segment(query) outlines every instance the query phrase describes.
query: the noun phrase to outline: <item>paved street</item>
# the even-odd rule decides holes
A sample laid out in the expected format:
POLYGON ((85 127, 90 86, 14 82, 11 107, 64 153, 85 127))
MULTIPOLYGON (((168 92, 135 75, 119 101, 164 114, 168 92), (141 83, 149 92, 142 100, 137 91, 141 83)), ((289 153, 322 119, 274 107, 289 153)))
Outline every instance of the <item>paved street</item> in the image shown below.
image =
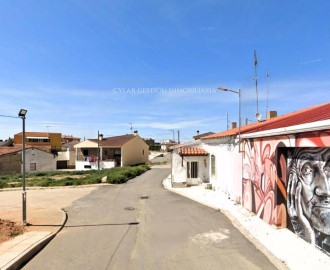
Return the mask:
POLYGON ((65 228, 33 259, 22 269, 189 269, 276 269, 265 256, 261 253, 235 228, 231 224, 223 214, 166 190, 162 186, 161 182, 169 173, 169 169, 154 169, 122 185, 104 186, 97 189, 75 202, 66 210, 69 218, 65 228))

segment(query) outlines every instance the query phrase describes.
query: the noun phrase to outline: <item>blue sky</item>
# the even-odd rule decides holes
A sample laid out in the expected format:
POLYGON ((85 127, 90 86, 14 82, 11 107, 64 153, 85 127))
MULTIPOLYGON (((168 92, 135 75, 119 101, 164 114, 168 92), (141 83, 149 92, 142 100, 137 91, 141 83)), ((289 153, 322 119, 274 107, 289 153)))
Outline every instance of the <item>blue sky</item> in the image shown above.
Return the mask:
MULTIPOLYGON (((242 121, 255 119, 257 101, 254 77, 254 49, 257 53, 258 91, 259 112, 265 117, 267 106, 269 110, 277 110, 279 115, 329 101, 330 77, 330 21, 329 16, 330 2, 325 0, 314 1, 250 0, 185 0, 177 1, 140 0, 1 0, 0 8, 0 115, 16 115, 21 107, 28 110, 26 125, 27 131, 48 131, 88 138, 95 138, 98 130, 106 136, 130 133, 130 122, 142 137, 152 137, 159 141, 172 138, 172 130, 180 130, 181 140, 191 140, 198 129, 201 133, 210 131, 219 132, 227 129, 227 112, 229 121, 238 121, 238 96, 233 93, 218 91, 216 87, 223 85, 236 91, 242 89, 242 121), (270 73, 268 82, 266 75, 268 69, 270 73)), ((0 139, 5 139, 21 131, 21 119, 0 117, 0 139)))

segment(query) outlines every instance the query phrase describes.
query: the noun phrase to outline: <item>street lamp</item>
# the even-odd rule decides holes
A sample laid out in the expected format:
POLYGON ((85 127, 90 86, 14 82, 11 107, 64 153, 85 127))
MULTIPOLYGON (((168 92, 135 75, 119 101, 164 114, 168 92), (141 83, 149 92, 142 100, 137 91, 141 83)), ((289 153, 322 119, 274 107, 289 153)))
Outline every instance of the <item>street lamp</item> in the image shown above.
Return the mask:
POLYGON ((22 184, 23 188, 22 195, 22 210, 23 224, 25 225, 27 224, 26 219, 26 191, 25 172, 25 141, 26 143, 25 134, 25 121, 27 110, 25 109, 21 109, 19 112, 18 116, 22 119, 22 127, 23 131, 22 144, 23 145, 22 150, 22 184))
POLYGON ((238 136, 239 152, 241 152, 241 89, 240 89, 237 91, 226 88, 222 86, 221 86, 217 88, 219 89, 217 90, 220 90, 230 92, 237 94, 238 94, 239 100, 239 119, 238 136))

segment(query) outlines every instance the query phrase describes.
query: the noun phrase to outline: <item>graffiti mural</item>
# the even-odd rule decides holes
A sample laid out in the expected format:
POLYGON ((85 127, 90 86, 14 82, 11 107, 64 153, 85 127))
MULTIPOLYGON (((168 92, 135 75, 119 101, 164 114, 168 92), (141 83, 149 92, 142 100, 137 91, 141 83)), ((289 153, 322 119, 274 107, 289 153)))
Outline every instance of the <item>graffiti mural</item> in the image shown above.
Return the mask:
POLYGON ((269 224, 279 227, 288 228, 310 243, 316 245, 330 255, 330 131, 316 131, 288 136, 277 136, 266 138, 244 140, 242 192, 242 205, 269 224))
POLYGON ((289 171, 287 192, 288 196, 287 201, 287 207, 289 216, 295 233, 307 241, 318 246, 330 254, 330 148, 296 148, 289 153, 288 162, 288 173, 289 171))
POLYGON ((253 212, 267 223, 280 227, 287 227, 286 197, 286 160, 285 156, 281 154, 277 155, 276 151, 279 145, 283 144, 281 140, 277 141, 250 140, 244 144, 243 165, 243 173, 242 202, 243 206, 253 212))

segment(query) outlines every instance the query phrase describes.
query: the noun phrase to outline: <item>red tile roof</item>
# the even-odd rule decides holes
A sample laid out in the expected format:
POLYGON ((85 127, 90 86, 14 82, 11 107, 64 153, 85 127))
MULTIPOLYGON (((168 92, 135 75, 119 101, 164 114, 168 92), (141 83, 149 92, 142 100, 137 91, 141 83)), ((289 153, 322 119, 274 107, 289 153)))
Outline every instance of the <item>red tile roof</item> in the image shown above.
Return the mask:
MULTIPOLYGON (((20 144, 16 144, 15 146, 11 147, 0 147, 0 155, 4 155, 17 152, 22 151, 22 145, 20 144)), ((36 146, 38 147, 32 146, 26 146, 26 150, 32 148, 40 150, 46 152, 50 153, 51 148, 50 147, 36 146)))
POLYGON ((0 155, 4 155, 20 151, 22 150, 22 147, 15 146, 13 147, 0 147, 0 155))
POLYGON ((207 156, 208 154, 208 152, 201 148, 181 148, 179 152, 179 155, 184 156, 207 156))
MULTIPOLYGON (((50 133, 51 134, 60 134, 62 133, 48 132, 25 132, 25 136, 28 137, 48 137, 50 133)), ((22 132, 18 133, 14 135, 21 135, 22 137, 22 132)))
MULTIPOLYGON (((294 112, 279 116, 260 122, 254 123, 241 127, 241 134, 264 131, 274 129, 287 127, 295 125, 303 124, 330 119, 330 102, 299 110, 294 112)), ((238 128, 234 128, 229 130, 206 136, 201 139, 211 139, 216 138, 225 137, 238 134, 239 130, 238 128)))
MULTIPOLYGON (((129 141, 136 137, 135 135, 129 134, 127 135, 117 136, 105 138, 104 137, 102 141, 100 141, 100 146, 116 147, 120 147, 122 146, 129 141)), ((89 140, 96 143, 99 141, 96 139, 91 139, 89 140)))

